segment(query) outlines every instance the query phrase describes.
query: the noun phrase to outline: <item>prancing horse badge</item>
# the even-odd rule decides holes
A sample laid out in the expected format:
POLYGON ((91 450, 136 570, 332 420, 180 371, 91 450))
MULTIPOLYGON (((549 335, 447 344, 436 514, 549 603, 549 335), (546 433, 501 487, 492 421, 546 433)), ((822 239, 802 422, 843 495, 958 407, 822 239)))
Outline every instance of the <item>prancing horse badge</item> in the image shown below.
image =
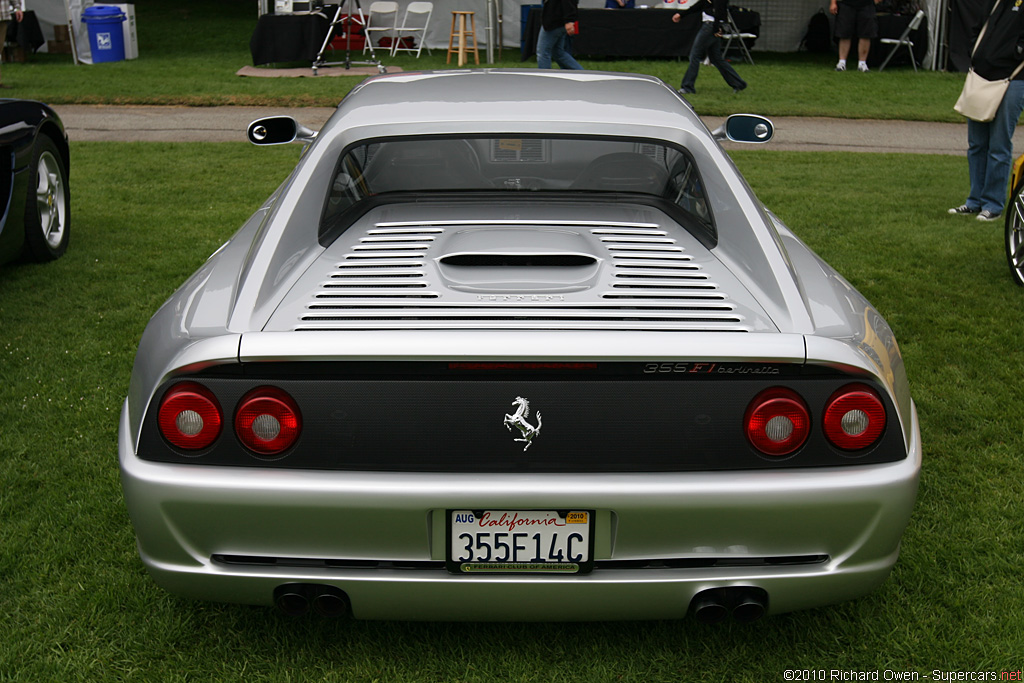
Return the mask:
POLYGON ((521 437, 513 440, 525 443, 523 450, 525 452, 531 444, 534 437, 538 435, 541 429, 542 424, 540 411, 536 411, 536 417, 537 423, 535 427, 526 420, 529 418, 530 412, 529 402, 526 398, 520 397, 516 397, 512 404, 517 407, 515 414, 505 414, 504 420, 504 424, 509 431, 516 427, 521 433, 521 437))

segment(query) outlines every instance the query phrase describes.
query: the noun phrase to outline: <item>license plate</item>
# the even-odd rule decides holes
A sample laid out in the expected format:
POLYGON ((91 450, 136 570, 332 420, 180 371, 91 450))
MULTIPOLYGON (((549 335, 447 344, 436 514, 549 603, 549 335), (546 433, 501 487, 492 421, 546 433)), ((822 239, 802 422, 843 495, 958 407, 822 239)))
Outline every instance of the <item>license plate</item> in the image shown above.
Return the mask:
POLYGON ((593 563, 593 512, 584 510, 450 510, 448 514, 448 570, 458 573, 584 573, 591 570, 593 563))

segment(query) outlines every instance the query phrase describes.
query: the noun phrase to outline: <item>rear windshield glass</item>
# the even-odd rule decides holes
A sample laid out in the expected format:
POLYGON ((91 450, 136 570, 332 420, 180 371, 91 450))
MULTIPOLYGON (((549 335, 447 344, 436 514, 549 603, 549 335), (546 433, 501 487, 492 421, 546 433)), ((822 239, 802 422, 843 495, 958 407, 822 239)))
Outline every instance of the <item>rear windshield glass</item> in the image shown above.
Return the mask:
POLYGON ((655 141, 585 137, 530 137, 422 137, 371 141, 348 149, 338 164, 324 216, 324 226, 332 225, 337 217, 364 199, 391 193, 472 192, 505 193, 636 193, 670 201, 710 230, 712 222, 703 184, 691 156, 684 150, 655 141))

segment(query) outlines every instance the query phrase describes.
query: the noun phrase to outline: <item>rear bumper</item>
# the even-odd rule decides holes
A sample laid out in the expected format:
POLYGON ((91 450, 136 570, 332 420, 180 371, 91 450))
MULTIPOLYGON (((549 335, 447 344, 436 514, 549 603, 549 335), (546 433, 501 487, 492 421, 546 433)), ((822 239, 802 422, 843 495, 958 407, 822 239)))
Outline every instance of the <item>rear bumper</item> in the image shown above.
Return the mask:
POLYGON ((900 540, 915 500, 921 457, 916 412, 909 458, 896 463, 855 467, 743 472, 516 475, 410 474, 199 467, 146 462, 138 459, 130 443, 126 409, 119 428, 122 484, 144 562, 157 583, 171 592, 199 599, 270 605, 276 587, 291 582, 326 584, 346 591, 356 618, 454 620, 562 620, 678 618, 685 614, 693 596, 704 589, 742 585, 767 590, 770 614, 844 601, 870 592, 886 578, 897 558, 900 540), (509 575, 455 576, 444 571, 446 509, 595 509, 595 560, 648 561, 656 566, 599 568, 585 576, 509 575), (732 566, 737 562, 792 556, 825 556, 825 560, 800 564, 732 566), (693 568, 658 566, 657 560, 712 560, 730 560, 731 565, 693 568), (281 560, 274 564, 217 561, 221 555, 281 560), (350 566, 377 561, 385 566, 350 566))
POLYGON ((845 564, 805 569, 708 571, 704 570, 598 570, 585 577, 520 576, 508 578, 489 576, 460 577, 441 570, 341 570, 337 571, 246 569, 203 566, 162 565, 143 555, 143 560, 157 584, 172 593, 197 599, 270 605, 275 588, 283 584, 300 583, 329 585, 342 589, 350 599, 355 619, 458 621, 571 621, 683 619, 695 594, 705 589, 732 586, 759 587, 768 591, 768 612, 774 614, 851 600, 871 592, 887 578, 899 552, 894 553, 871 564, 845 564))

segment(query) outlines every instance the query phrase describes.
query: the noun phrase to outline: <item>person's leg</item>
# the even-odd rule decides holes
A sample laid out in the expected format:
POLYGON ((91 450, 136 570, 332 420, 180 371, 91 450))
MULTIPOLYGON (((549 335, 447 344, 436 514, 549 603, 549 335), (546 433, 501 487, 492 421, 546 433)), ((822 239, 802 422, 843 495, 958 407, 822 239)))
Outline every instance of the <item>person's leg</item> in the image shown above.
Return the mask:
POLYGON ((688 58, 688 66, 681 84, 681 89, 685 92, 695 92, 695 84, 699 71, 701 63, 707 55, 709 40, 715 40, 713 22, 704 22, 694 39, 688 58))
POLYGON ((989 135, 988 139, 986 163, 980 194, 981 208, 995 214, 1001 214, 1005 204, 1009 175, 1013 159, 1013 150, 1012 137, 1018 120, 1024 107, 1024 81, 1011 81, 993 121, 988 124, 989 135))
POLYGON ((866 62, 868 56, 870 51, 871 43, 871 39, 865 38, 861 38, 858 42, 858 57, 860 62, 866 62))
POLYGON ((722 52, 721 39, 717 36, 713 35, 711 40, 708 45, 707 51, 711 64, 715 66, 718 70, 727 84, 737 92, 746 88, 747 84, 739 75, 728 61, 725 60, 722 52))
POLYGON ((838 58, 845 62, 848 57, 850 51, 852 40, 851 38, 840 38, 838 42, 838 58))
POLYGON ((876 38, 878 34, 877 14, 873 2, 858 9, 856 18, 857 34, 859 39, 858 44, 858 71, 868 72, 867 60, 870 50, 872 40, 876 38))
POLYGON ((570 51, 571 39, 563 27, 558 30, 560 34, 554 45, 552 53, 553 58, 559 65, 562 69, 581 70, 584 68, 575 60, 570 51))
POLYGON ((838 61, 836 67, 836 71, 845 71, 846 67, 846 63, 850 53, 855 25, 855 10, 850 8, 843 2, 839 3, 834 25, 834 33, 838 41, 838 61))
POLYGON ((557 37, 556 32, 548 32, 542 26, 538 35, 537 48, 537 56, 538 68, 543 69, 550 69, 552 62, 552 53, 557 37))
POLYGON ((968 126, 968 149, 967 154, 970 184, 970 191, 965 204, 970 210, 979 211, 983 206, 983 197, 986 180, 986 176, 991 123, 974 121, 969 119, 967 122, 968 126))

